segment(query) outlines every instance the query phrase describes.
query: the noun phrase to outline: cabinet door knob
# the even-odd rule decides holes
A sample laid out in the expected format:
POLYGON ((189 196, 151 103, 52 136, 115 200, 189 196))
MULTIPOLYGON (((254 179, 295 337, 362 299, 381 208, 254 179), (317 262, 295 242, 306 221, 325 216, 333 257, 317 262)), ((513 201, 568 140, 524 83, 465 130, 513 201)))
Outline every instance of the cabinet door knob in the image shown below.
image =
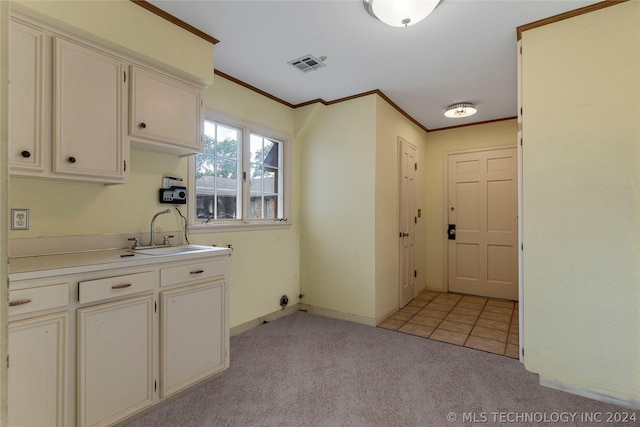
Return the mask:
POLYGON ((69 162, 72 163, 76 163, 76 158, 72 156, 71 155, 68 159, 69 162))
POLYGON ((147 125, 145 124, 147 123, 141 122, 138 126, 140 127, 138 128, 145 129, 147 125))
POLYGON ((25 150, 21 152, 22 157, 27 158, 28 158, 32 155, 31 154, 29 151, 25 150))

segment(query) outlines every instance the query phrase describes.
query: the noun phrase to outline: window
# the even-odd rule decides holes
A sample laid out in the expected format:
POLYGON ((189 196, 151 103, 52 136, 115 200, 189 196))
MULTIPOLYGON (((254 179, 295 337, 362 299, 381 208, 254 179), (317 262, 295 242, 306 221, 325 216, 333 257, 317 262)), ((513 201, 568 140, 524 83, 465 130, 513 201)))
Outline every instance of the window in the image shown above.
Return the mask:
POLYGON ((213 226, 280 223, 286 221, 285 208, 285 172, 284 168, 285 150, 285 140, 245 127, 232 125, 211 119, 206 119, 204 129, 204 153, 198 154, 192 162, 192 189, 191 194, 195 194, 192 224, 202 226, 209 225, 213 226))

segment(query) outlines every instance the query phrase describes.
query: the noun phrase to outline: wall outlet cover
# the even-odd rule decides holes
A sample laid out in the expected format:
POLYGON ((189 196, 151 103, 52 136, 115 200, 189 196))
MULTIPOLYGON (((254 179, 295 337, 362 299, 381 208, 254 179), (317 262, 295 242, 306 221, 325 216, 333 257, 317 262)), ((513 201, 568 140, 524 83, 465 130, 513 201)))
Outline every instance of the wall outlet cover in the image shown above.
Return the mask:
POLYGON ((29 209, 11 209, 11 230, 29 230, 29 209))

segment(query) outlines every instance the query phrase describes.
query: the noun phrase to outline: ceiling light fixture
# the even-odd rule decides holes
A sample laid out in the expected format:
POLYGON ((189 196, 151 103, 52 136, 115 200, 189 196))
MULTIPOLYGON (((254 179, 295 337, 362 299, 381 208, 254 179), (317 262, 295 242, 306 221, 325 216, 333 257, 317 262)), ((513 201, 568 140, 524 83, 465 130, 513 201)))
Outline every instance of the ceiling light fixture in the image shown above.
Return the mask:
POLYGON ((363 0, 365 8, 373 17, 388 25, 396 27, 405 27, 416 24, 427 17, 443 0, 363 0))
POLYGON ((444 115, 449 118, 461 118, 470 116, 476 113, 477 110, 472 103, 464 102, 462 103, 458 103, 450 105, 445 112, 444 115))

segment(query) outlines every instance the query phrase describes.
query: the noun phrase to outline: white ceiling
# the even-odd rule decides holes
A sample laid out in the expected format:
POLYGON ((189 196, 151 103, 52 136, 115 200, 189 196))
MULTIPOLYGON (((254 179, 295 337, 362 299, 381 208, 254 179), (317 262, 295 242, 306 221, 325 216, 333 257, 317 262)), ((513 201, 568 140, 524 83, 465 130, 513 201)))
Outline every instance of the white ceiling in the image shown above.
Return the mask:
POLYGON ((365 9, 361 0, 291 0, 285 1, 149 0, 156 6, 219 40, 215 47, 215 68, 293 105, 319 98, 330 101, 378 89, 428 130, 516 116, 517 93, 516 58, 516 27, 597 2, 577 0, 444 0, 429 17, 417 24, 404 28, 390 27, 372 18, 365 9), (286 62, 307 54, 327 57, 324 68, 303 74, 286 62), (469 118, 449 119, 442 114, 448 105, 462 101, 475 103, 479 113, 469 118))

